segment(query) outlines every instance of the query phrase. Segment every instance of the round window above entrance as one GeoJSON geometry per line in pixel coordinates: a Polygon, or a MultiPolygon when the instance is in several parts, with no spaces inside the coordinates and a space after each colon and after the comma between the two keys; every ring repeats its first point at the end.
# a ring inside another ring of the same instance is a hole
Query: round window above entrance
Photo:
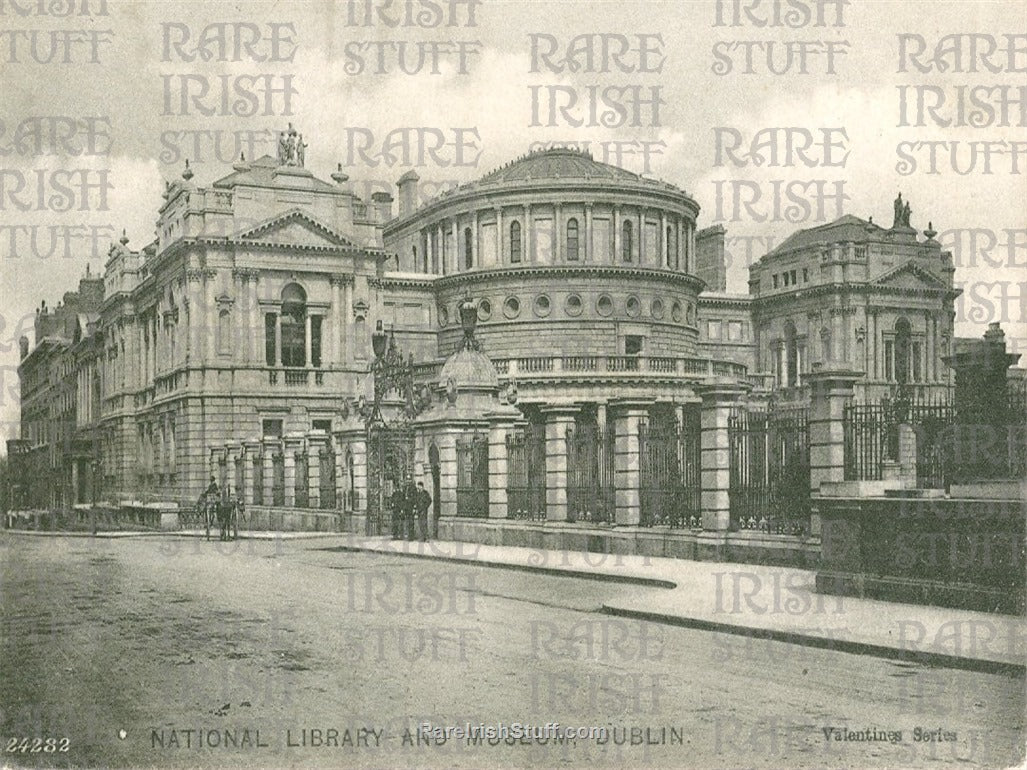
{"type": "Polygon", "coordinates": [[[565,312],[570,316],[575,317],[581,315],[583,308],[583,303],[581,298],[578,294],[573,294],[568,296],[565,302],[565,312]]]}
{"type": "Polygon", "coordinates": [[[612,298],[608,295],[604,294],[597,299],[597,311],[600,315],[605,317],[610,316],[613,312],[614,307],[612,298]]]}
{"type": "Polygon", "coordinates": [[[492,313],[492,309],[490,300],[484,298],[479,301],[477,313],[479,321],[488,321],[490,318],[492,313]]]}
{"type": "Polygon", "coordinates": [[[639,299],[634,296],[630,296],[626,302],[626,312],[629,317],[638,317],[641,311],[641,304],[639,299]]]}
{"type": "Polygon", "coordinates": [[[549,315],[551,311],[551,303],[549,297],[545,295],[541,295],[536,298],[534,304],[534,311],[537,316],[541,317],[545,317],[549,315]]]}
{"type": "Polygon", "coordinates": [[[658,299],[654,299],[651,306],[651,311],[653,318],[659,320],[663,319],[665,312],[663,300],[658,299]]]}

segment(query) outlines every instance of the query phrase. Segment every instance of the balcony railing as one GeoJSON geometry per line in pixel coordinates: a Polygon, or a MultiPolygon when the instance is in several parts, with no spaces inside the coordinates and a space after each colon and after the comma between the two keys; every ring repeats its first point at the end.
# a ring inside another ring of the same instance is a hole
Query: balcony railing
{"type": "Polygon", "coordinates": [[[532,376],[539,375],[544,376],[565,373],[622,373],[704,378],[718,376],[749,380],[746,365],[734,362],[695,358],[655,357],[637,355],[615,355],[611,356],[568,356],[505,358],[492,360],[500,377],[532,376]]]}

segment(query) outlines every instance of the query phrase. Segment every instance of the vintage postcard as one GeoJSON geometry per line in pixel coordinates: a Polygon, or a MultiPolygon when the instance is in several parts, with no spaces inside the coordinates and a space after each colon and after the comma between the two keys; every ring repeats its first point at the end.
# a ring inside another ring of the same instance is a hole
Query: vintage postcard
{"type": "Polygon", "coordinates": [[[146,0],[0,0],[0,766],[15,768],[1003,768],[1024,766],[1027,565],[1027,6],[1023,0],[146,0]]]}

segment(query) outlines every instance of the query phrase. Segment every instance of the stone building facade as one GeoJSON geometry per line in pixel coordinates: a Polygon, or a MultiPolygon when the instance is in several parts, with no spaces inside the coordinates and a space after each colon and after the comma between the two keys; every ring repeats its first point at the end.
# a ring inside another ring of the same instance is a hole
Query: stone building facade
{"type": "MultiPolygon", "coordinates": [[[[200,187],[189,168],[166,187],[153,241],[136,251],[124,237],[109,252],[103,278],[85,281],[91,303],[57,340],[48,328],[37,328],[36,347],[22,357],[22,439],[10,451],[34,451],[73,493],[31,503],[43,507],[96,499],[192,502],[213,474],[250,506],[345,509],[359,518],[367,516],[371,452],[366,425],[374,390],[375,328],[408,357],[418,396],[431,405],[418,419],[410,466],[433,485],[438,513],[450,515],[475,492],[461,481],[464,461],[476,462],[471,433],[488,446],[488,474],[503,483],[487,495],[489,509],[528,510],[537,503],[511,502],[510,456],[542,451],[545,505],[556,520],[590,519],[605,505],[604,522],[636,524],[669,500],[639,496],[640,442],[692,426],[697,444],[671,449],[695,471],[693,514],[699,515],[699,455],[705,473],[726,474],[722,433],[735,400],[773,386],[787,398],[802,399],[805,375],[816,361],[866,371],[864,391],[907,380],[945,389],[948,375],[938,362],[951,342],[952,262],[929,233],[923,242],[905,223],[886,230],[853,217],[797,233],[752,267],[749,296],[726,293],[723,227],[697,228],[699,205],[684,190],[594,160],[588,153],[560,148],[531,153],[420,206],[416,172],[398,179],[398,213],[389,194],[358,200],[340,169],[325,182],[303,166],[302,136],[284,132],[278,156],[239,161],[226,177],[200,187]],[[610,500],[598,501],[566,480],[576,452],[585,452],[610,500]],[[76,451],[59,450],[56,436],[38,434],[42,411],[62,408],[75,405],[52,420],[75,426],[76,451]],[[477,351],[467,350],[467,298],[475,301],[477,351]],[[588,435],[589,446],[574,445],[572,435],[588,435]],[[484,355],[495,372],[481,372],[484,355]]],[[[726,475],[702,493],[702,520],[717,529],[727,526],[726,475]]],[[[386,397],[389,421],[410,410],[396,391],[386,397]]]]}

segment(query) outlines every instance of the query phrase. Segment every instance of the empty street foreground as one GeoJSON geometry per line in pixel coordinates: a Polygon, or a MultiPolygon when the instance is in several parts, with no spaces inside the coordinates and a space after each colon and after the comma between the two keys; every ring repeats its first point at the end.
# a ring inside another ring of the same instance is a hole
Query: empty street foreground
{"type": "Polygon", "coordinates": [[[611,617],[598,613],[603,600],[664,589],[339,550],[340,539],[223,543],[156,537],[108,539],[3,535],[1,684],[4,765],[39,767],[553,766],[666,767],[1004,767],[1022,763],[1024,687],[1022,677],[939,668],[611,617]],[[567,727],[603,727],[606,731],[568,738],[567,727]]]}

